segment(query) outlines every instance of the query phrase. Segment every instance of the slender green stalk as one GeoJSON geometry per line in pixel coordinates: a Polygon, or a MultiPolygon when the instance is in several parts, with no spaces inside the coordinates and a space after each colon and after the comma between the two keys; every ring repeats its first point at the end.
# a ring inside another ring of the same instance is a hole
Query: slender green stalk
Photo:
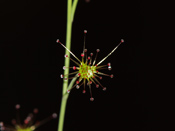
{"type": "MultiPolygon", "coordinates": [[[[67,23],[66,40],[66,46],[70,51],[71,45],[71,38],[72,28],[72,24],[75,12],[77,6],[78,0],[74,0],[72,5],[72,0],[67,0],[67,23]]],[[[58,131],[63,131],[64,121],[65,114],[67,101],[68,99],[69,94],[67,93],[67,89],[70,89],[73,85],[75,82],[76,78],[74,78],[70,83],[68,88],[68,78],[65,82],[65,80],[63,80],[63,86],[62,97],[60,111],[58,126],[58,131]]],[[[65,66],[68,67],[69,67],[70,63],[70,59],[65,59],[65,66]]],[[[64,71],[64,75],[67,74],[69,74],[69,68],[68,68],[64,71]]],[[[65,49],[65,55],[66,53],[69,57],[70,53],[66,50],[65,49]]]]}
{"type": "MultiPolygon", "coordinates": [[[[63,94],[63,95],[61,103],[60,113],[58,127],[58,131],[63,131],[64,121],[65,114],[67,101],[68,99],[69,94],[67,93],[63,94]]],[[[73,78],[69,85],[68,89],[72,89],[71,88],[74,84],[77,78],[73,78]]]]}
{"type": "MultiPolygon", "coordinates": [[[[68,0],[67,3],[67,24],[66,39],[66,46],[70,51],[71,45],[71,39],[72,25],[71,18],[71,14],[72,0],[68,0]]],[[[61,93],[65,94],[68,86],[68,79],[67,81],[63,80],[63,92],[61,93]]],[[[69,67],[70,63],[70,60],[69,59],[65,59],[65,66],[68,67],[69,67]]],[[[64,75],[67,74],[69,74],[69,69],[67,69],[64,71],[64,75]]],[[[66,53],[69,57],[70,53],[66,50],[65,49],[65,55],[66,53]]]]}

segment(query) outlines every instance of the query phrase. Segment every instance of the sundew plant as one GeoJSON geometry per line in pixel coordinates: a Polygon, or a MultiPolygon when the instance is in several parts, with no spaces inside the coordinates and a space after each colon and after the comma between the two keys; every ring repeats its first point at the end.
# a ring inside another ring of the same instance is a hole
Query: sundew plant
{"type": "Polygon", "coordinates": [[[53,119],[57,118],[57,114],[55,113],[54,113],[48,117],[40,121],[36,121],[36,116],[38,112],[38,110],[36,107],[31,114],[30,112],[28,116],[27,114],[27,117],[22,121],[21,122],[20,114],[19,109],[20,111],[20,105],[18,104],[15,106],[16,110],[16,119],[12,119],[12,124],[15,126],[4,126],[2,122],[0,124],[0,131],[35,131],[39,127],[46,123],[52,119],[53,119]]]}
{"type": "Polygon", "coordinates": [[[74,54],[70,49],[71,47],[71,41],[72,23],[74,19],[74,16],[78,1],[79,0],[68,0],[67,3],[67,19],[66,40],[66,44],[64,45],[59,38],[55,41],[62,46],[65,50],[65,62],[63,67],[64,71],[64,74],[61,74],[60,77],[63,78],[62,98],[61,102],[59,118],[58,125],[58,131],[63,131],[64,120],[66,107],[67,100],[70,93],[73,88],[77,88],[78,89],[82,87],[83,89],[83,93],[86,93],[86,87],[88,86],[90,93],[90,101],[94,101],[94,98],[92,94],[91,88],[96,87],[94,88],[98,88],[101,87],[105,92],[106,88],[106,87],[101,84],[100,79],[102,79],[102,76],[108,76],[112,78],[113,78],[114,74],[106,74],[101,71],[101,70],[105,69],[112,70],[111,63],[109,63],[102,65],[103,62],[118,48],[120,44],[124,42],[123,38],[121,40],[112,51],[107,54],[102,60],[98,61],[97,62],[97,58],[98,52],[101,50],[97,49],[96,54],[90,53],[90,55],[89,56],[85,45],[85,40],[87,32],[87,30],[84,30],[84,44],[82,44],[83,50],[80,59],[76,56],[74,54]],[[70,60],[71,62],[72,60],[75,65],[76,66],[70,67],[70,60]],[[70,73],[69,73],[69,69],[73,69],[75,71],[70,73]],[[69,79],[71,79],[70,83],[69,84],[69,79]],[[73,58],[71,56],[72,54],[73,58]]]}

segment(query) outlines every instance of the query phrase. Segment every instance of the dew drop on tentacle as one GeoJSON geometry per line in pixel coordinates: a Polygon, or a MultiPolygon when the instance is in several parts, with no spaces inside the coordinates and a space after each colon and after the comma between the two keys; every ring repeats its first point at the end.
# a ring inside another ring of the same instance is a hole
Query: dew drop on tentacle
{"type": "Polygon", "coordinates": [[[96,84],[96,88],[99,88],[99,84],[96,84]]]}
{"type": "Polygon", "coordinates": [[[77,79],[76,84],[79,84],[79,81],[77,79]]]}
{"type": "Polygon", "coordinates": [[[79,89],[81,87],[78,85],[76,85],[76,89],[79,89]]]}
{"type": "Polygon", "coordinates": [[[67,58],[68,56],[69,55],[65,54],[64,57],[67,58]]]}
{"type": "Polygon", "coordinates": [[[76,68],[77,67],[73,66],[73,70],[76,70],[76,68]]]}
{"type": "Polygon", "coordinates": [[[94,98],[92,97],[91,96],[90,101],[94,101],[94,98]]]}
{"type": "Polygon", "coordinates": [[[106,64],[109,66],[111,66],[111,63],[106,64]]]}
{"type": "Polygon", "coordinates": [[[106,87],[103,87],[103,91],[106,91],[106,87]]]}
{"type": "Polygon", "coordinates": [[[87,30],[84,30],[85,35],[87,32],[87,30]]]}
{"type": "Polygon", "coordinates": [[[63,78],[64,76],[65,75],[61,74],[60,77],[63,78]]]}
{"type": "Polygon", "coordinates": [[[108,66],[108,70],[111,70],[113,68],[110,66],[108,66]]]}
{"type": "Polygon", "coordinates": [[[65,68],[67,67],[63,66],[63,70],[67,69],[65,68]]]}
{"type": "Polygon", "coordinates": [[[83,90],[82,94],[83,92],[85,95],[86,91],[87,90],[83,90]]]}
{"type": "Polygon", "coordinates": [[[57,113],[53,113],[52,116],[52,118],[55,118],[53,119],[57,118],[57,113]]]}
{"type": "Polygon", "coordinates": [[[98,52],[100,52],[100,49],[95,50],[98,52]]]}
{"type": "Polygon", "coordinates": [[[81,53],[81,57],[84,57],[84,53],[81,53]]]}
{"type": "Polygon", "coordinates": [[[16,109],[20,109],[20,105],[18,104],[16,105],[15,106],[16,109]]]}
{"type": "Polygon", "coordinates": [[[114,76],[115,75],[111,74],[110,77],[113,78],[114,76]]]}

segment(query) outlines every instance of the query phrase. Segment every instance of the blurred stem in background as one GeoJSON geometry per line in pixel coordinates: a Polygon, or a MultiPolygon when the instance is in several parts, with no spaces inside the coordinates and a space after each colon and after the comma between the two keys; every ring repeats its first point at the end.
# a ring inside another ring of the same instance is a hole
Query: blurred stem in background
{"type": "MultiPolygon", "coordinates": [[[[69,94],[67,92],[68,89],[72,87],[75,82],[76,79],[74,77],[70,83],[68,87],[68,77],[67,80],[64,80],[63,78],[63,82],[62,97],[60,111],[58,125],[58,131],[63,131],[64,121],[65,113],[66,109],[66,105],[68,98],[69,94]]],[[[67,0],[67,23],[66,40],[66,46],[70,51],[71,45],[71,41],[72,25],[73,21],[75,12],[77,6],[78,0],[67,0]]],[[[69,67],[70,63],[70,59],[66,59],[65,57],[65,67],[69,67]]],[[[69,68],[66,68],[64,72],[64,76],[66,74],[69,74],[69,68]]],[[[66,50],[65,49],[65,55],[66,53],[69,57],[70,53],[66,50]]]]}

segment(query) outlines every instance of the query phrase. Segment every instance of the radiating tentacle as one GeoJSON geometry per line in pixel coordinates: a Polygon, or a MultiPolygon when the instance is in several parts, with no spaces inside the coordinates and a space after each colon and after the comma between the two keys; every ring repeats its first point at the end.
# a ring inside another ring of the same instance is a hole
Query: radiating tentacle
{"type": "Polygon", "coordinates": [[[58,38],[56,42],[61,44],[66,50],[74,56],[74,58],[76,58],[81,64],[81,62],[72,52],[59,41],[59,40],[58,38]]]}
{"type": "Polygon", "coordinates": [[[97,65],[101,64],[104,60],[105,60],[118,48],[120,44],[124,42],[124,40],[122,38],[121,41],[109,54],[99,62],[98,63],[97,65]]]}

